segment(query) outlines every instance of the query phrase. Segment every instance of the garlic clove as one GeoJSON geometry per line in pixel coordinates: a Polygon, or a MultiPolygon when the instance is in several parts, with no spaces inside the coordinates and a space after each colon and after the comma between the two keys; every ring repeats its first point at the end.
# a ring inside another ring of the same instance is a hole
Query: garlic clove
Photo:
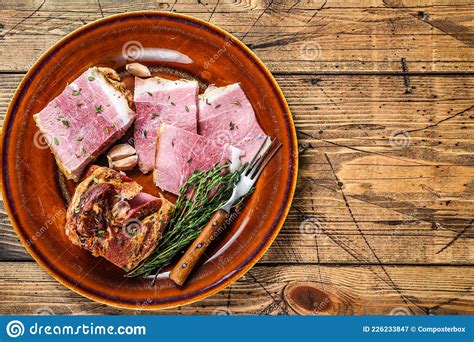
{"type": "Polygon", "coordinates": [[[131,63],[126,65],[126,70],[130,73],[135,76],[142,77],[149,77],[151,76],[151,72],[150,71],[146,66],[139,63],[131,63]]]}
{"type": "Polygon", "coordinates": [[[112,168],[116,170],[123,171],[132,170],[137,164],[138,159],[137,155],[133,155],[122,159],[112,161],[112,168]]]}
{"type": "Polygon", "coordinates": [[[131,145],[127,144],[119,144],[111,148],[107,155],[109,162],[117,160],[125,158],[133,155],[136,154],[136,151],[131,145]]]}
{"type": "Polygon", "coordinates": [[[109,168],[113,168],[113,161],[109,156],[108,154],[107,156],[108,164],[109,168]]]}

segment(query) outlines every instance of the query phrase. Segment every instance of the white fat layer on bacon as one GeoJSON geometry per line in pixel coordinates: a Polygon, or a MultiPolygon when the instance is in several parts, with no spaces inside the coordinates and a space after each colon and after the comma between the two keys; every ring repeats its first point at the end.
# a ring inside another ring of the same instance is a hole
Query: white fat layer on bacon
{"type": "Polygon", "coordinates": [[[233,172],[237,170],[241,167],[241,163],[240,159],[242,152],[242,150],[230,145],[227,146],[230,148],[231,156],[230,164],[229,168],[230,172],[233,172]]]}
{"type": "Polygon", "coordinates": [[[123,126],[127,125],[130,121],[130,117],[131,111],[128,105],[126,97],[118,90],[111,85],[100,72],[96,72],[92,67],[88,71],[90,76],[95,77],[98,81],[100,86],[109,99],[111,104],[113,105],[118,118],[123,126]]]}
{"type": "MultiPolygon", "coordinates": [[[[174,90],[179,87],[196,87],[197,81],[183,79],[175,80],[170,80],[156,76],[150,78],[144,79],[140,79],[139,86],[135,87],[134,101],[141,102],[145,102],[140,99],[144,94],[150,93],[154,93],[157,91],[164,92],[170,90],[174,90]]],[[[134,83],[137,85],[137,81],[134,83]]]]}
{"type": "Polygon", "coordinates": [[[230,92],[236,88],[240,87],[239,83],[235,83],[224,87],[215,87],[214,85],[210,85],[203,94],[199,96],[200,98],[205,99],[207,98],[209,102],[211,102],[216,98],[221,96],[226,93],[230,92]]]}

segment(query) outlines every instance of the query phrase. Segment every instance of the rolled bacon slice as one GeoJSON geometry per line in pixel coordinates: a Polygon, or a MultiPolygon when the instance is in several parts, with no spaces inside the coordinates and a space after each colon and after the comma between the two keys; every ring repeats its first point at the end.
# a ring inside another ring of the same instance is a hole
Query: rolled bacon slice
{"type": "Polygon", "coordinates": [[[207,138],[212,139],[222,146],[226,144],[236,147],[243,151],[243,155],[241,158],[242,163],[250,161],[257,152],[259,148],[265,139],[266,135],[258,123],[252,106],[239,84],[235,83],[224,87],[215,87],[211,85],[199,98],[198,133],[207,138]]]}
{"type": "Polygon", "coordinates": [[[137,118],[135,122],[134,136],[135,146],[138,157],[138,164],[140,169],[143,173],[147,173],[153,170],[155,158],[156,148],[157,131],[162,123],[169,124],[197,134],[197,108],[198,82],[182,79],[173,81],[159,77],[155,77],[144,79],[135,77],[135,87],[134,98],[137,114],[137,118]]]}
{"type": "Polygon", "coordinates": [[[208,170],[218,164],[222,165],[228,162],[231,172],[240,166],[240,157],[241,151],[233,146],[226,144],[222,145],[210,139],[204,137],[170,125],[162,124],[159,129],[155,164],[154,179],[155,184],[163,190],[170,192],[178,195],[180,186],[185,183],[195,170],[208,170]]]}
{"type": "Polygon", "coordinates": [[[174,205],[161,196],[156,197],[142,191],[142,187],[123,173],[104,167],[92,166],[88,174],[81,183],[79,183],[67,211],[65,231],[72,243],[91,252],[95,256],[101,256],[124,270],[131,270],[152,253],[158,244],[174,210],[174,205]]]}
{"type": "Polygon", "coordinates": [[[134,120],[135,114],[130,108],[131,95],[126,89],[124,84],[120,82],[120,78],[114,70],[108,68],[92,67],[67,86],[61,94],[54,99],[40,112],[34,116],[34,120],[54,155],[59,168],[67,178],[77,181],[84,169],[106,149],[123,136],[134,120]]]}

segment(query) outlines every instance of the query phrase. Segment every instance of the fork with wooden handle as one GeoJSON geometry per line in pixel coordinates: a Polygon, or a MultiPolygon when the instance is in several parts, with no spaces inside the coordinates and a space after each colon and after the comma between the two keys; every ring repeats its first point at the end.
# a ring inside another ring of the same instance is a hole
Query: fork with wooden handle
{"type": "Polygon", "coordinates": [[[231,209],[236,202],[250,191],[266,166],[281,147],[281,144],[277,144],[275,139],[269,143],[270,139],[267,137],[250,163],[246,165],[239,179],[234,188],[230,199],[220,208],[216,212],[193,243],[190,246],[170,273],[170,279],[178,285],[182,286],[209,245],[221,232],[225,228],[224,224],[229,215],[231,209]]]}

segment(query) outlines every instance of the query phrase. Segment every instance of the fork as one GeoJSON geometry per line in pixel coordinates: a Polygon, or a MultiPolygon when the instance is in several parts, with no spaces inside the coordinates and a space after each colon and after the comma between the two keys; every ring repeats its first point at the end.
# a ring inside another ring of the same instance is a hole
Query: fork
{"type": "Polygon", "coordinates": [[[276,139],[270,140],[268,136],[262,144],[250,163],[246,164],[243,169],[238,182],[235,185],[231,196],[227,202],[219,208],[196,239],[190,246],[185,253],[171,271],[169,276],[172,281],[178,285],[182,286],[210,244],[225,228],[224,224],[227,219],[234,204],[241,198],[250,192],[259,177],[266,166],[281,147],[282,143],[276,144],[276,139]]]}

